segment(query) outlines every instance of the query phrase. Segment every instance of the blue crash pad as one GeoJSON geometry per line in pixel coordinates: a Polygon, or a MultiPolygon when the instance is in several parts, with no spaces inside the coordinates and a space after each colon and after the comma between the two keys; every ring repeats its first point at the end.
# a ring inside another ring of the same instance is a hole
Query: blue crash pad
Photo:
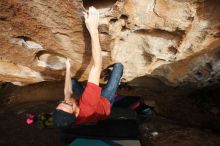
{"type": "Polygon", "coordinates": [[[71,144],[68,145],[71,146],[122,146],[119,144],[115,143],[111,141],[106,140],[90,139],[80,138],[75,139],[71,144]]]}

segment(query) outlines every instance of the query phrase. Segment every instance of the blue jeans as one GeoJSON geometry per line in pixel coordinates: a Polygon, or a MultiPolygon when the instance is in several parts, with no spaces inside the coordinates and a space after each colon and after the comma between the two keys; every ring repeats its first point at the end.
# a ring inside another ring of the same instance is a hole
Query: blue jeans
{"type": "MultiPolygon", "coordinates": [[[[108,99],[111,104],[111,106],[114,102],[115,98],[115,94],[119,85],[120,79],[122,75],[123,71],[123,65],[120,63],[116,63],[113,67],[113,69],[110,77],[107,83],[107,84],[102,90],[101,96],[102,96],[108,99]]],[[[79,98],[80,98],[84,90],[84,89],[77,80],[72,80],[72,86],[73,90],[75,93],[78,99],[79,98]]]]}

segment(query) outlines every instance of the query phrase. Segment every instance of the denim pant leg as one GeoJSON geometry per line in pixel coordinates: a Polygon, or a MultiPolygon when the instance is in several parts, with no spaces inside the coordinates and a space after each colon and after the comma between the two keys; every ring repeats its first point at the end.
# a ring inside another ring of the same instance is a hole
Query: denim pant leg
{"type": "Polygon", "coordinates": [[[84,90],[84,88],[82,86],[77,80],[73,79],[72,82],[72,89],[77,97],[75,98],[79,99],[81,96],[84,90]]]}
{"type": "Polygon", "coordinates": [[[113,103],[114,101],[115,94],[119,85],[120,79],[122,75],[123,71],[123,65],[120,63],[116,63],[113,67],[113,69],[110,77],[108,81],[106,86],[102,89],[102,93],[101,94],[102,96],[107,98],[110,102],[112,106],[113,103]]]}

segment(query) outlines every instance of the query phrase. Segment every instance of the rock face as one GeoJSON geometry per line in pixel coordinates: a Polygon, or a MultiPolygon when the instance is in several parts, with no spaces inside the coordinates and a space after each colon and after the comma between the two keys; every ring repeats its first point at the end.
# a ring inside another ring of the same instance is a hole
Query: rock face
{"type": "Polygon", "coordinates": [[[72,68],[72,75],[81,80],[86,80],[91,66],[91,57],[90,38],[83,21],[82,12],[92,5],[99,9],[100,13],[100,19],[99,29],[103,58],[103,69],[116,62],[120,62],[124,64],[123,81],[138,86],[143,86],[149,78],[155,78],[172,85],[176,86],[188,83],[198,86],[204,86],[215,83],[220,81],[220,0],[112,0],[54,0],[50,1],[40,0],[0,0],[0,42],[1,46],[0,51],[0,81],[7,82],[11,82],[18,85],[23,85],[30,84],[47,80],[58,80],[64,78],[65,62],[66,57],[71,58],[72,68]]]}

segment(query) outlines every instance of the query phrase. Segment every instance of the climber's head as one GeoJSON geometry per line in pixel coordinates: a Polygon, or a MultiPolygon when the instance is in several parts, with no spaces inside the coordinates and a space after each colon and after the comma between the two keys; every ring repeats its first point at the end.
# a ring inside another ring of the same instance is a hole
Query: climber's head
{"type": "Polygon", "coordinates": [[[56,108],[56,109],[53,113],[53,115],[54,125],[59,128],[66,128],[71,126],[75,120],[78,114],[79,108],[79,107],[76,100],[74,98],[70,98],[70,99],[62,101],[56,108]]]}

